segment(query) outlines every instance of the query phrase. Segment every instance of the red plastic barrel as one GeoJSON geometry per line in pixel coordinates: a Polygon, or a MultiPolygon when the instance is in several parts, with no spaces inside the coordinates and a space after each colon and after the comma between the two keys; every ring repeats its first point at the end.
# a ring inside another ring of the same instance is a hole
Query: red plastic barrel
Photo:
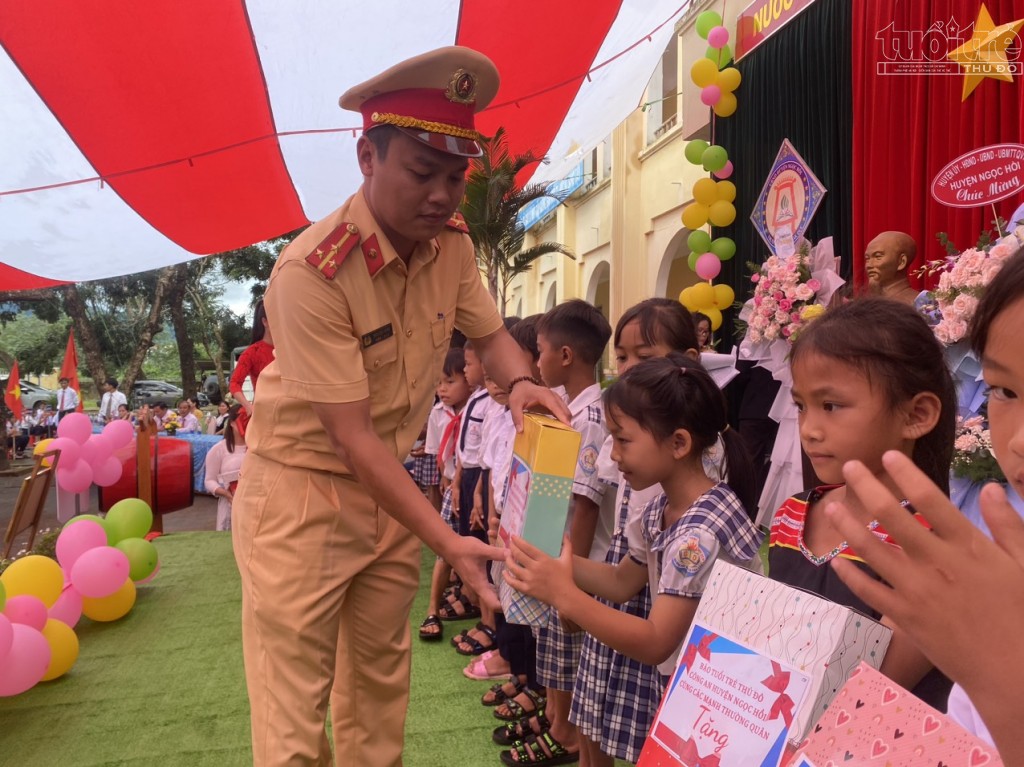
{"type": "MultiPolygon", "coordinates": [[[[153,491],[153,513],[165,514],[191,506],[194,499],[191,443],[185,440],[164,436],[150,439],[153,491]]],[[[138,472],[136,459],[137,447],[135,441],[114,454],[122,463],[122,476],[118,482],[109,486],[99,488],[99,505],[101,511],[105,511],[122,499],[139,497],[138,472]]]]}

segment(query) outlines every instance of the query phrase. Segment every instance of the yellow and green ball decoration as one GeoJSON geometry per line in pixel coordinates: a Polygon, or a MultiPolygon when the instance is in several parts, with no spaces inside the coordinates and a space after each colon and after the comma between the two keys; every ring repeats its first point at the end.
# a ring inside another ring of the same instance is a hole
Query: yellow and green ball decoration
{"type": "Polygon", "coordinates": [[[693,83],[701,89],[701,99],[704,104],[712,108],[717,117],[729,117],[736,111],[738,104],[734,91],[740,86],[742,78],[738,68],[727,66],[732,60],[732,52],[728,44],[729,32],[722,24],[721,16],[713,11],[706,11],[697,16],[696,29],[700,37],[708,41],[709,46],[704,57],[697,60],[692,64],[690,72],[693,83]]]}

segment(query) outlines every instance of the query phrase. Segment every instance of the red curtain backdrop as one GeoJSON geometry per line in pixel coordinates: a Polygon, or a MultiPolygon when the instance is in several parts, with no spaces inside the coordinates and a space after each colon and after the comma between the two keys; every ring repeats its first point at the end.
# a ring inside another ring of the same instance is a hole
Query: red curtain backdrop
{"type": "MultiPolygon", "coordinates": [[[[918,264],[946,255],[935,236],[942,231],[961,249],[972,246],[980,233],[994,218],[992,207],[961,209],[944,207],[930,197],[930,183],[937,172],[952,159],[974,148],[1001,142],[1021,143],[1024,120],[1023,77],[1015,75],[1012,83],[986,78],[962,103],[963,75],[882,75],[877,72],[878,63],[886,61],[880,35],[892,24],[893,30],[928,30],[934,23],[954,20],[964,27],[976,22],[982,0],[855,0],[853,10],[852,68],[853,72],[853,245],[856,256],[854,274],[857,284],[863,284],[863,252],[870,239],[882,230],[906,230],[918,242],[918,264]]],[[[1024,0],[984,0],[996,27],[1024,17],[1024,0]]],[[[1007,219],[1024,199],[1020,194],[995,204],[999,215],[1007,219]]],[[[1024,61],[1024,53],[1018,48],[1018,61],[1024,61]]]]}

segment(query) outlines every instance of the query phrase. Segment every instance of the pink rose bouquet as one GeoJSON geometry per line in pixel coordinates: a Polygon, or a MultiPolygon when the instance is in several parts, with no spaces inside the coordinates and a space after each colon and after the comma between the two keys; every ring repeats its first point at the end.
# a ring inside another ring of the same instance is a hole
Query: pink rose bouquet
{"type": "Polygon", "coordinates": [[[991,282],[1002,267],[1004,261],[1017,250],[1010,236],[988,247],[966,249],[960,253],[940,260],[928,262],[918,273],[934,276],[938,274],[938,285],[929,293],[930,303],[938,310],[931,316],[938,321],[933,326],[933,331],[940,342],[947,345],[955,344],[966,337],[970,322],[977,308],[978,302],[986,286],[991,282]]]}
{"type": "Polygon", "coordinates": [[[781,339],[792,342],[801,327],[810,320],[801,313],[804,307],[813,303],[821,286],[820,281],[812,277],[807,258],[808,252],[806,247],[791,257],[770,256],[762,265],[750,264],[752,272],[751,281],[754,285],[752,309],[746,321],[747,338],[753,343],[769,342],[781,339]]]}
{"type": "Polygon", "coordinates": [[[983,415],[975,415],[965,419],[958,417],[952,465],[953,475],[975,482],[994,480],[1005,483],[1006,479],[992,451],[992,444],[990,432],[983,415]]]}

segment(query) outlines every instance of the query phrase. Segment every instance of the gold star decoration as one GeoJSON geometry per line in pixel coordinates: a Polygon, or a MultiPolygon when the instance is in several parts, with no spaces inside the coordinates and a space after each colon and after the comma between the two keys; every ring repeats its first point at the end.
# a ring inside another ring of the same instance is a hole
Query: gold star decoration
{"type": "Polygon", "coordinates": [[[1019,19],[996,27],[984,3],[980,6],[978,17],[974,25],[972,38],[962,46],[947,54],[947,58],[958,63],[963,70],[964,80],[962,95],[963,103],[984,78],[990,78],[1013,83],[1012,65],[1007,58],[1007,48],[1013,45],[1018,39],[1016,35],[1024,24],[1024,19],[1019,19]]]}

